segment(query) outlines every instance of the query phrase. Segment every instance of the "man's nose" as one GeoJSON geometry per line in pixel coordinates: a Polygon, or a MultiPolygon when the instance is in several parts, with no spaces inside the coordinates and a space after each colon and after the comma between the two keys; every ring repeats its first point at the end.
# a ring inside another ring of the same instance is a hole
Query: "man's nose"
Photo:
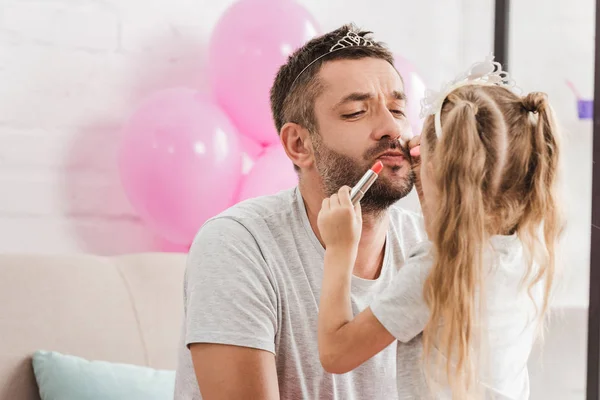
{"type": "Polygon", "coordinates": [[[373,132],[375,140],[380,140],[387,137],[393,140],[398,140],[401,135],[400,121],[392,113],[387,107],[383,107],[377,114],[376,121],[376,126],[373,132]]]}

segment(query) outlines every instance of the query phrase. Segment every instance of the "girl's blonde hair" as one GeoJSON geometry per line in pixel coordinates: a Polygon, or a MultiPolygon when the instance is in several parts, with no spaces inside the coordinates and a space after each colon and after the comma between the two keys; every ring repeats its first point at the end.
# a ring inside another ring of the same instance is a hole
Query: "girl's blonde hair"
{"type": "Polygon", "coordinates": [[[546,314],[555,272],[555,251],[562,224],[557,203],[556,192],[560,150],[557,127],[546,94],[533,92],[522,98],[504,87],[487,85],[468,85],[456,89],[446,97],[441,112],[442,135],[438,138],[434,126],[434,115],[426,119],[422,135],[432,165],[432,182],[439,195],[439,203],[431,223],[430,237],[435,249],[434,264],[424,286],[424,296],[432,315],[423,333],[424,355],[427,360],[435,347],[444,356],[447,381],[455,399],[463,400],[471,397],[476,389],[476,357],[480,348],[477,318],[481,317],[484,269],[482,254],[490,236],[518,234],[529,256],[527,272],[523,280],[529,291],[539,282],[544,282],[544,298],[539,314],[541,318],[546,314]]]}

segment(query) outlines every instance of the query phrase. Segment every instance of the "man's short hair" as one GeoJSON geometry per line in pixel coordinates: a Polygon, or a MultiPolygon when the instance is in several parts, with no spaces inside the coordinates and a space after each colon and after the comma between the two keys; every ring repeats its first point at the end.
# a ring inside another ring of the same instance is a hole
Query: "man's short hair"
{"type": "Polygon", "coordinates": [[[353,24],[347,24],[335,30],[313,39],[290,55],[286,64],[280,67],[270,92],[270,98],[272,113],[278,134],[286,122],[294,122],[306,128],[312,133],[318,132],[318,128],[314,113],[314,103],[322,88],[317,76],[323,64],[330,61],[342,59],[359,59],[369,57],[383,59],[394,65],[394,60],[392,54],[383,43],[374,41],[369,31],[361,31],[353,24]],[[349,32],[353,32],[371,42],[371,46],[350,46],[341,50],[335,51],[317,60],[317,59],[330,51],[331,47],[346,36],[349,32]]]}

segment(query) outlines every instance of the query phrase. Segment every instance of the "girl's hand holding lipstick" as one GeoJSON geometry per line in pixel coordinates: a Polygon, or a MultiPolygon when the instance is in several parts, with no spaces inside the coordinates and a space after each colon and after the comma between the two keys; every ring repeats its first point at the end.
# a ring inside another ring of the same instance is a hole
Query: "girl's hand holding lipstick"
{"type": "Polygon", "coordinates": [[[317,221],[319,232],[328,253],[334,252],[349,258],[355,258],[362,229],[362,216],[360,206],[360,202],[353,206],[350,196],[350,187],[344,186],[335,194],[330,197],[323,200],[321,209],[319,213],[317,221]]]}

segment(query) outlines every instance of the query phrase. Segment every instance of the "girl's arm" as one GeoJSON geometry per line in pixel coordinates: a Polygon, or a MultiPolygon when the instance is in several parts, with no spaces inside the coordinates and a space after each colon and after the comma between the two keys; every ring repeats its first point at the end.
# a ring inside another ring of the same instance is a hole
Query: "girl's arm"
{"type": "Polygon", "coordinates": [[[323,282],[320,305],[318,327],[318,343],[321,362],[325,370],[331,373],[344,373],[354,369],[385,348],[395,340],[406,343],[412,340],[422,332],[429,319],[429,310],[423,298],[423,287],[431,262],[429,244],[425,242],[416,247],[406,260],[388,287],[378,294],[369,306],[353,318],[350,293],[351,269],[346,253],[330,250],[326,251],[323,282]]]}
{"type": "Polygon", "coordinates": [[[354,317],[351,305],[351,287],[352,273],[357,254],[362,225],[360,205],[353,207],[350,201],[349,188],[343,187],[336,195],[324,200],[318,219],[319,231],[326,248],[318,321],[318,343],[320,360],[325,370],[331,373],[345,373],[354,369],[384,349],[396,339],[406,343],[421,332],[427,322],[429,313],[422,296],[423,282],[427,272],[428,258],[428,251],[426,247],[422,247],[405,262],[389,286],[363,311],[354,317]]]}
{"type": "Polygon", "coordinates": [[[372,313],[370,308],[365,309],[354,318],[351,305],[350,292],[353,262],[348,251],[339,251],[332,249],[326,251],[323,282],[320,302],[318,326],[318,345],[321,364],[328,373],[342,374],[351,371],[391,344],[395,339],[372,313]]]}

